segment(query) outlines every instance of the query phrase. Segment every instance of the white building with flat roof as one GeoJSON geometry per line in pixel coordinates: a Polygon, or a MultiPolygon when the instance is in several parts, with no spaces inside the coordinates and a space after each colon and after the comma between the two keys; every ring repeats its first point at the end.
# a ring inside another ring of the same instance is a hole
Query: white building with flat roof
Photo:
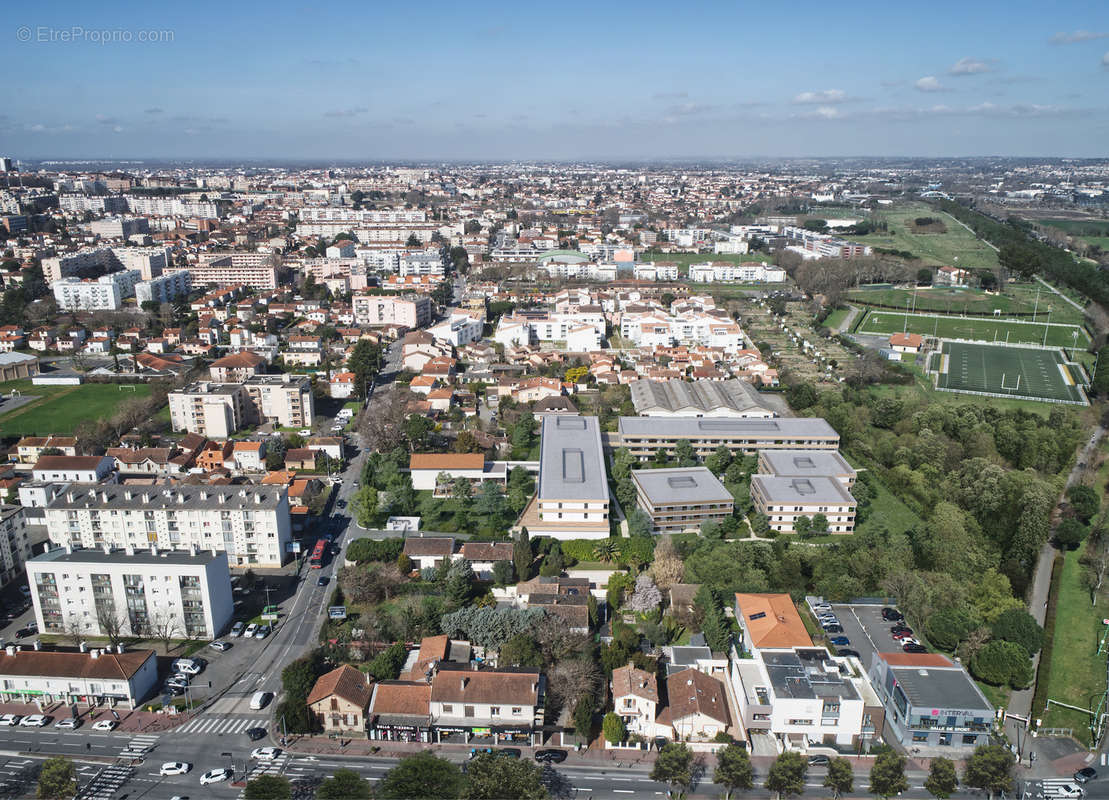
{"type": "Polygon", "coordinates": [[[76,277],[61,278],[50,284],[58,307],[66,310],[81,311],[104,310],[119,310],[124,299],[134,296],[136,283],[142,279],[138,270],[123,270],[102,276],[94,280],[86,280],[76,277]]]}
{"type": "Polygon", "coordinates": [[[800,477],[783,477],[772,475],[752,475],[750,485],[751,496],[757,510],[767,516],[771,529],[781,532],[794,532],[797,518],[806,515],[810,520],[817,514],[823,514],[827,521],[827,531],[831,533],[850,533],[854,530],[857,502],[838,479],[824,476],[800,477]]]}
{"type": "Polygon", "coordinates": [[[609,536],[609,492],[598,418],[593,416],[561,415],[544,417],[542,424],[539,479],[537,496],[532,508],[525,510],[524,517],[534,516],[535,520],[525,523],[532,535],[547,535],[557,538],[605,538],[609,536]]]}
{"type": "Polygon", "coordinates": [[[191,287],[191,273],[187,270],[183,270],[174,273],[163,275],[137,283],[135,287],[136,300],[139,304],[150,301],[162,303],[170,302],[179,296],[188,294],[191,287]]]}
{"type": "Polygon", "coordinates": [[[63,633],[80,629],[87,636],[158,636],[160,631],[174,631],[174,638],[216,638],[232,620],[233,604],[227,552],[201,551],[112,550],[107,544],[103,550],[53,549],[26,562],[36,620],[41,632],[63,633]]]}
{"type": "Polygon", "coordinates": [[[680,467],[663,469],[631,470],[631,479],[636,488],[638,505],[650,517],[654,534],[677,533],[689,530],[697,530],[704,522],[720,522],[733,514],[734,497],[706,467],[680,467]]]}
{"type": "Polygon", "coordinates": [[[124,651],[121,646],[116,652],[96,648],[75,652],[37,650],[8,645],[0,654],[0,701],[26,703],[41,702],[44,706],[55,703],[118,706],[134,708],[153,695],[158,681],[157,659],[153,650],[124,651]]]}

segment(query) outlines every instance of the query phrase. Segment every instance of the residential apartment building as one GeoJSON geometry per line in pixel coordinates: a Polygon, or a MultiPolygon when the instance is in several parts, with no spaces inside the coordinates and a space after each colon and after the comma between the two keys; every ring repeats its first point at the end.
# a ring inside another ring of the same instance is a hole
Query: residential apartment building
{"type": "Polygon", "coordinates": [[[85,489],[70,488],[54,497],[46,507],[45,518],[49,540],[58,546],[89,549],[105,547],[139,550],[152,547],[162,550],[214,549],[225,552],[231,565],[279,566],[284,562],[291,531],[287,492],[284,486],[266,485],[249,487],[180,485],[172,488],[104,485],[85,489]]]}
{"type": "Polygon", "coordinates": [[[25,563],[31,556],[31,543],[27,529],[26,515],[23,507],[19,505],[0,505],[0,587],[5,586],[22,572],[25,563]]]}
{"type": "Polygon", "coordinates": [[[706,263],[691,264],[689,270],[689,277],[691,281],[704,283],[723,282],[757,282],[776,283],[783,282],[786,277],[785,270],[759,262],[736,264],[729,262],[704,262],[706,263]]]}
{"type": "Polygon", "coordinates": [[[794,532],[797,518],[803,516],[812,519],[815,514],[823,514],[827,521],[827,531],[831,533],[850,533],[854,531],[857,502],[838,479],[824,476],[800,477],[782,477],[771,475],[752,475],[750,487],[751,496],[757,512],[767,515],[771,529],[781,532],[794,532]]]}
{"type": "Polygon", "coordinates": [[[400,277],[417,276],[428,276],[434,278],[443,278],[446,273],[446,264],[442,253],[438,251],[422,251],[406,252],[400,257],[399,268],[400,277]]]}
{"type": "Polygon", "coordinates": [[[169,263],[168,249],[161,247],[141,248],[117,247],[93,247],[42,260],[42,266],[45,279],[49,285],[65,277],[87,277],[119,270],[138,270],[141,280],[148,280],[160,275],[169,263]]]}
{"type": "Polygon", "coordinates": [[[423,327],[431,321],[432,306],[430,297],[412,296],[405,297],[386,295],[353,295],[352,304],[355,322],[360,325],[393,325],[406,327],[411,329],[423,327]]]}
{"type": "Polygon", "coordinates": [[[89,223],[90,232],[102,238],[112,238],[125,239],[136,234],[145,234],[150,232],[149,221],[144,217],[123,217],[119,216],[95,220],[89,223]]]}
{"type": "Polygon", "coordinates": [[[198,263],[184,267],[174,266],[166,269],[166,273],[187,270],[191,273],[191,282],[193,286],[214,285],[218,287],[244,285],[260,291],[274,290],[277,286],[277,271],[275,259],[271,254],[259,253],[209,253],[201,255],[198,263]]]}
{"type": "Polygon", "coordinates": [[[484,320],[467,312],[456,311],[451,313],[448,319],[443,322],[428,328],[428,332],[436,339],[449,344],[454,347],[460,347],[481,340],[484,328],[484,320]]]}
{"type": "Polygon", "coordinates": [[[636,279],[641,280],[664,281],[677,281],[679,277],[679,265],[675,262],[665,262],[657,261],[636,263],[633,268],[633,274],[636,279]]]}
{"type": "Polygon", "coordinates": [[[244,426],[271,421],[286,427],[310,427],[314,418],[314,401],[309,377],[289,374],[277,375],[256,375],[247,376],[241,383],[220,383],[201,381],[171,392],[168,396],[172,426],[175,431],[187,431],[218,439],[226,438],[244,426]]]}
{"type": "Polygon", "coordinates": [[[564,342],[567,351],[584,352],[601,349],[603,338],[607,330],[603,312],[600,307],[582,306],[574,313],[559,312],[536,314],[502,315],[492,338],[506,347],[518,347],[544,342],[564,342]]]}
{"type": "Polygon", "coordinates": [[[592,416],[561,415],[544,417],[541,429],[540,465],[537,497],[524,512],[525,524],[534,535],[549,535],[556,538],[606,538],[609,534],[609,492],[598,418],[592,416]]]}
{"type": "Polygon", "coordinates": [[[720,348],[729,353],[744,349],[745,339],[741,326],[725,315],[696,311],[684,312],[676,315],[657,310],[642,312],[629,312],[620,314],[620,335],[641,347],[669,347],[679,344],[693,345],[697,344],[720,348]]]}
{"type": "Polygon", "coordinates": [[[45,455],[39,457],[32,468],[32,478],[37,481],[54,482],[99,483],[110,476],[114,467],[114,459],[108,456],[83,456],[45,455]]]}
{"type": "Polygon", "coordinates": [[[150,301],[161,303],[171,302],[178,297],[188,295],[191,288],[191,274],[187,269],[155,277],[150,280],[141,281],[135,284],[135,295],[137,303],[141,304],[150,301]]]}
{"type": "Polygon", "coordinates": [[[26,562],[36,620],[42,633],[63,633],[77,629],[87,636],[158,636],[154,631],[175,630],[174,638],[217,638],[232,620],[233,604],[227,553],[214,551],[112,551],[107,544],[103,550],[55,548],[26,562]]]}
{"type": "Polygon", "coordinates": [[[283,427],[311,427],[314,420],[314,400],[310,377],[290,374],[280,375],[254,375],[245,379],[243,385],[251,401],[253,414],[258,421],[273,421],[283,427]]]}
{"type": "Polygon", "coordinates": [[[617,434],[609,436],[613,447],[627,447],[635,457],[642,461],[652,459],[659,449],[672,450],[680,440],[688,440],[699,458],[705,458],[722,445],[735,452],[754,454],[763,449],[838,449],[839,435],[823,418],[780,418],[766,419],[678,417],[670,418],[648,417],[619,417],[617,434]]]}
{"type": "Polygon", "coordinates": [[[60,278],[50,285],[59,309],[78,311],[109,310],[117,310],[121,308],[123,299],[135,296],[135,285],[141,280],[138,270],[123,270],[93,279],[85,280],[75,277],[60,278]]]}
{"type": "Polygon", "coordinates": [[[61,703],[68,707],[77,703],[134,709],[154,694],[158,681],[157,659],[153,650],[121,651],[113,652],[97,649],[70,652],[23,649],[9,644],[0,654],[0,702],[55,704],[61,703]]]}
{"type": "Polygon", "coordinates": [[[703,467],[678,468],[651,470],[631,470],[631,479],[636,488],[638,505],[651,519],[653,533],[675,533],[699,529],[702,524],[720,522],[732,515],[734,504],[733,496],[710,471],[703,467]]]}
{"type": "Polygon", "coordinates": [[[854,484],[857,473],[837,450],[781,450],[765,449],[759,451],[757,469],[759,473],[786,478],[800,478],[827,477],[836,479],[849,491],[854,484]]]}

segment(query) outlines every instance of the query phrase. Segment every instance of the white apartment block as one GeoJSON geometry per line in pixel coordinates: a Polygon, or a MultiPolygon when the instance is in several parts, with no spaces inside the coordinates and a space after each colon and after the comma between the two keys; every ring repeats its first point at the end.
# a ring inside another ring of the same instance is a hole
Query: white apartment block
{"type": "Polygon", "coordinates": [[[689,274],[691,281],[707,283],[716,282],[766,282],[773,283],[785,281],[786,274],[784,270],[776,267],[758,262],[735,264],[728,262],[705,262],[690,265],[689,274]]]}
{"type": "Polygon", "coordinates": [[[623,313],[620,318],[620,331],[622,336],[640,347],[670,347],[678,344],[693,345],[697,344],[721,348],[730,353],[745,348],[745,339],[742,329],[737,322],[725,316],[695,311],[674,315],[656,310],[641,313],[623,313]]]}
{"type": "Polygon", "coordinates": [[[546,341],[566,342],[566,349],[579,352],[601,349],[603,338],[607,330],[603,312],[599,308],[594,312],[580,310],[575,313],[554,312],[542,315],[514,316],[503,315],[492,338],[506,347],[519,347],[546,341]]]}
{"type": "Polygon", "coordinates": [[[386,295],[354,295],[352,299],[352,307],[356,324],[363,325],[399,325],[414,329],[428,324],[431,320],[431,301],[429,297],[402,297],[386,295]]]}
{"type": "Polygon", "coordinates": [[[239,383],[198,382],[174,391],[168,395],[173,430],[193,432],[212,438],[227,438],[246,425],[272,421],[284,427],[310,427],[314,419],[314,401],[309,377],[285,375],[254,375],[239,383]]]}
{"type": "Polygon", "coordinates": [[[400,259],[400,275],[404,277],[413,275],[421,276],[444,277],[446,270],[445,262],[441,252],[418,251],[404,253],[400,259]]]}
{"type": "Polygon", "coordinates": [[[124,239],[136,234],[142,234],[149,233],[149,221],[144,217],[109,217],[104,219],[96,220],[89,223],[89,228],[92,233],[103,238],[115,238],[124,239]]]}
{"type": "Polygon", "coordinates": [[[168,303],[180,296],[189,294],[191,287],[191,273],[187,270],[182,270],[140,282],[135,285],[135,296],[138,303],[153,301],[161,303],[168,303]]]}
{"type": "Polygon", "coordinates": [[[171,197],[153,197],[126,195],[129,210],[134,214],[165,216],[181,216],[205,218],[218,218],[220,214],[220,206],[217,202],[194,200],[171,197]]]}
{"type": "Polygon", "coordinates": [[[52,283],[51,287],[58,307],[67,310],[117,310],[122,307],[122,300],[135,295],[135,285],[142,279],[138,270],[123,270],[105,275],[95,280],[84,280],[74,277],[62,278],[52,283]]]}
{"type": "Polygon", "coordinates": [[[770,475],[752,475],[750,488],[751,496],[756,509],[767,516],[772,529],[781,532],[793,532],[796,519],[801,516],[811,518],[818,513],[826,516],[829,533],[850,533],[854,530],[857,502],[837,478],[821,476],[801,477],[790,477],[770,475]]]}
{"type": "Polygon", "coordinates": [[[95,247],[45,259],[41,262],[45,280],[51,284],[62,278],[93,274],[95,270],[107,272],[121,269],[138,271],[142,280],[148,280],[159,275],[169,264],[169,250],[163,247],[140,248],[120,247],[95,247]]]}
{"type": "Polygon", "coordinates": [[[26,562],[36,620],[41,633],[60,633],[77,628],[89,636],[107,636],[111,633],[132,636],[151,635],[162,628],[173,629],[175,638],[217,638],[232,619],[233,605],[227,553],[215,551],[113,550],[107,546],[102,550],[55,548],[26,562]]]}
{"type": "Polygon", "coordinates": [[[600,281],[615,281],[618,274],[618,266],[614,264],[597,263],[588,261],[577,263],[552,260],[542,265],[551,278],[568,279],[577,278],[600,281]]]}
{"type": "Polygon", "coordinates": [[[641,280],[664,281],[676,281],[679,277],[679,268],[676,262],[642,262],[634,264],[633,273],[635,278],[641,280]]]}
{"type": "Polygon", "coordinates": [[[99,549],[105,547],[139,550],[155,547],[159,550],[214,550],[226,552],[230,565],[277,567],[283,563],[291,533],[288,498],[285,486],[201,486],[181,485],[170,488],[107,485],[85,489],[70,489],[56,496],[44,510],[49,541],[60,547],[99,549]]]}
{"type": "Polygon", "coordinates": [[[31,555],[31,545],[26,528],[26,517],[23,507],[14,505],[2,505],[0,509],[0,587],[4,586],[21,573],[24,564],[31,555]]]}
{"type": "Polygon", "coordinates": [[[450,344],[455,347],[459,347],[481,340],[484,328],[484,320],[465,312],[456,311],[451,313],[450,317],[442,323],[429,327],[428,332],[436,339],[450,344]]]}
{"type": "Polygon", "coordinates": [[[535,509],[538,519],[527,526],[538,535],[547,535],[557,538],[606,538],[609,534],[609,492],[598,418],[593,416],[560,415],[544,417],[541,430],[540,468],[535,509]]]}
{"type": "Polygon", "coordinates": [[[81,194],[69,194],[59,196],[59,206],[61,210],[76,214],[82,214],[86,212],[103,213],[121,213],[128,210],[128,204],[126,198],[117,195],[95,196],[89,196],[81,194]]]}
{"type": "Polygon", "coordinates": [[[713,245],[714,252],[718,254],[745,254],[749,252],[749,242],[740,236],[727,235],[717,234],[723,238],[718,238],[713,245]]]}
{"type": "Polygon", "coordinates": [[[165,272],[175,272],[187,269],[191,274],[192,286],[215,285],[219,287],[245,285],[257,290],[274,290],[277,285],[277,270],[272,254],[252,253],[217,253],[202,255],[198,263],[187,267],[170,267],[165,272]]]}

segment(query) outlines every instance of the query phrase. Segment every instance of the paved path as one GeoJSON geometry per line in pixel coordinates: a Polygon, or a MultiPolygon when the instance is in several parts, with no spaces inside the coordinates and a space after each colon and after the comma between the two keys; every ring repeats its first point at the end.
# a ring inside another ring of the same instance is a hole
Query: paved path
{"type": "Polygon", "coordinates": [[[1040,276],[1035,276],[1036,280],[1041,284],[1073,307],[1081,312],[1084,312],[1084,307],[1064,294],[1055,287],[1045,281],[1040,276]]]}
{"type": "Polygon", "coordinates": [[[849,331],[855,319],[860,312],[859,308],[852,305],[848,305],[848,313],[838,326],[833,331],[838,334],[847,331],[849,331]]]}

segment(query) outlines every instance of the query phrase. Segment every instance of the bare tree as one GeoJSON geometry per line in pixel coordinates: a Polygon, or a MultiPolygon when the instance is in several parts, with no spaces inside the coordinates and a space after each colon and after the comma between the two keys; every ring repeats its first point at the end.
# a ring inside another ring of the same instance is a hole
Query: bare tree
{"type": "Polygon", "coordinates": [[[182,633],[180,624],[176,615],[166,611],[157,611],[149,620],[147,628],[150,636],[160,641],[163,645],[164,654],[169,654],[173,640],[180,637],[182,633]]]}
{"type": "Polygon", "coordinates": [[[62,631],[66,639],[70,641],[75,648],[80,646],[85,639],[88,633],[88,625],[83,619],[75,614],[71,614],[64,620],[62,631]]]}
{"type": "Polygon", "coordinates": [[[369,448],[381,452],[389,452],[401,444],[405,434],[404,427],[410,395],[407,391],[391,387],[376,392],[370,404],[362,414],[359,426],[369,448]]]}
{"type": "Polygon", "coordinates": [[[1084,569],[1083,580],[1090,594],[1092,604],[1096,605],[1098,594],[1102,589],[1109,574],[1109,535],[1099,529],[1095,529],[1087,541],[1086,548],[1080,561],[1084,569]]]}
{"type": "Polygon", "coordinates": [[[127,621],[126,617],[117,610],[114,605],[110,607],[105,604],[97,604],[97,620],[102,635],[108,638],[111,647],[115,647],[123,640],[122,632],[124,625],[127,621]]]}

